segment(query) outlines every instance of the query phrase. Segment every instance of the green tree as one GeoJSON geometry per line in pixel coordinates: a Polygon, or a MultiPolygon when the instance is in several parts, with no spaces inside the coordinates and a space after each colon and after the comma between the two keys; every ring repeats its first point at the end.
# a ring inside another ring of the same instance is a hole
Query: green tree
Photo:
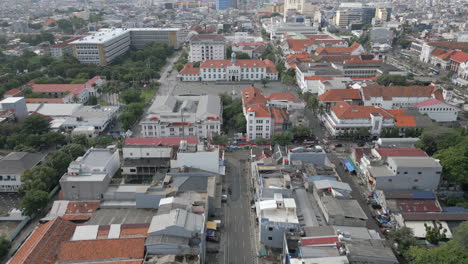
{"type": "Polygon", "coordinates": [[[268,82],[268,79],[266,78],[262,78],[261,80],[261,84],[262,83],[264,88],[265,88],[268,82]]]}
{"type": "Polygon", "coordinates": [[[11,242],[3,236],[0,236],[0,259],[1,259],[6,256],[11,246],[11,242]]]}
{"type": "Polygon", "coordinates": [[[366,137],[370,136],[370,133],[368,129],[366,128],[361,127],[357,132],[357,136],[362,137],[366,137]]]}
{"type": "Polygon", "coordinates": [[[69,165],[72,161],[73,160],[71,156],[67,153],[60,150],[51,154],[51,155],[47,160],[46,165],[51,168],[53,169],[60,175],[64,174],[67,170],[69,165]]]}
{"type": "Polygon", "coordinates": [[[411,45],[412,42],[406,39],[402,38],[401,37],[398,41],[398,43],[401,47],[403,49],[408,49],[411,45]]]}
{"type": "Polygon", "coordinates": [[[26,118],[26,119],[23,124],[22,132],[26,134],[40,134],[45,133],[49,131],[50,123],[47,119],[42,116],[38,114],[33,114],[26,118]]]}
{"type": "Polygon", "coordinates": [[[274,144],[283,145],[281,146],[287,145],[291,143],[291,138],[292,138],[290,133],[280,133],[282,134],[277,134],[273,135],[271,140],[273,144],[274,144]]]}
{"type": "Polygon", "coordinates": [[[231,59],[232,54],[233,50],[232,52],[232,46],[228,46],[226,49],[226,57],[227,59],[231,59]]]}
{"type": "Polygon", "coordinates": [[[20,193],[26,193],[34,189],[46,191],[46,192],[50,190],[57,184],[59,180],[62,175],[58,175],[58,173],[52,168],[43,165],[39,165],[25,171],[21,176],[21,180],[23,183],[20,188],[20,193]]]}
{"type": "Polygon", "coordinates": [[[262,137],[256,137],[255,142],[256,144],[263,145],[269,142],[268,141],[268,140],[262,137]]]}
{"type": "Polygon", "coordinates": [[[37,213],[39,212],[46,207],[50,199],[48,193],[44,191],[35,189],[28,192],[26,194],[21,200],[19,206],[22,211],[25,215],[32,216],[37,213]]]}
{"type": "Polygon", "coordinates": [[[296,126],[292,127],[291,132],[294,137],[306,137],[310,135],[310,128],[302,125],[298,125],[300,126],[296,126]]]}
{"type": "Polygon", "coordinates": [[[213,144],[218,145],[226,145],[228,142],[228,137],[224,135],[215,134],[212,136],[212,140],[213,144]]]}
{"type": "Polygon", "coordinates": [[[141,91],[136,89],[128,89],[120,94],[120,99],[126,104],[128,104],[142,101],[142,98],[141,91]]]}
{"type": "Polygon", "coordinates": [[[196,61],[198,62],[194,62],[193,67],[195,68],[199,68],[201,63],[200,61],[196,61]]]}
{"type": "Polygon", "coordinates": [[[396,242],[398,246],[398,250],[402,253],[404,254],[408,251],[410,247],[416,245],[416,241],[417,242],[412,229],[408,227],[401,227],[390,233],[390,238],[396,242]]]}
{"type": "Polygon", "coordinates": [[[247,53],[241,52],[236,52],[236,58],[239,59],[251,59],[249,55],[247,53]]]}
{"type": "Polygon", "coordinates": [[[92,97],[91,95],[86,103],[86,105],[96,105],[98,104],[98,100],[96,96],[92,95],[92,97]]]}
{"type": "Polygon", "coordinates": [[[425,223],[424,226],[425,226],[426,234],[426,240],[432,244],[437,245],[438,245],[440,241],[443,241],[447,239],[446,235],[447,231],[447,229],[443,227],[441,223],[438,220],[435,225],[436,226],[430,226],[425,223]]]}
{"type": "Polygon", "coordinates": [[[69,155],[70,155],[73,160],[80,156],[84,155],[85,151],[82,145],[76,144],[69,144],[64,146],[59,150],[61,151],[69,155]]]}
{"type": "Polygon", "coordinates": [[[379,85],[388,86],[392,85],[395,86],[403,86],[408,85],[406,77],[401,75],[394,75],[384,74],[380,76],[379,76],[376,81],[379,85]]]}
{"type": "Polygon", "coordinates": [[[78,135],[73,138],[73,143],[76,144],[80,145],[84,147],[88,147],[89,145],[89,141],[87,136],[82,134],[83,135],[78,135]]]}
{"type": "Polygon", "coordinates": [[[246,131],[246,120],[244,115],[242,114],[244,113],[239,113],[235,115],[234,120],[234,124],[237,132],[242,132],[242,133],[246,131]]]}
{"type": "Polygon", "coordinates": [[[441,149],[433,158],[439,159],[441,164],[443,168],[443,176],[451,182],[462,184],[468,184],[468,138],[466,140],[454,146],[450,147],[446,149],[441,149]]]}

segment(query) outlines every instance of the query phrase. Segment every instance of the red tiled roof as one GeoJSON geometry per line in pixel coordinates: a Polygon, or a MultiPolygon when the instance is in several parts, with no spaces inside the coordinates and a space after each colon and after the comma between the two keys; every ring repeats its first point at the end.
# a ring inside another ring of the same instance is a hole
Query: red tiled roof
{"type": "Polygon", "coordinates": [[[289,115],[287,113],[285,109],[272,108],[271,110],[272,116],[274,119],[274,123],[276,124],[280,124],[284,123],[289,119],[289,115]]]}
{"type": "Polygon", "coordinates": [[[316,53],[320,55],[325,54],[342,54],[351,53],[357,49],[361,46],[360,44],[355,42],[349,47],[320,47],[316,49],[316,53]]]}
{"type": "Polygon", "coordinates": [[[28,238],[12,258],[8,262],[8,264],[38,263],[45,264],[52,264],[56,262],[57,253],[62,242],[69,240],[72,236],[76,226],[75,224],[60,217],[58,217],[43,225],[39,226],[28,238]]]}
{"type": "Polygon", "coordinates": [[[70,92],[70,91],[84,87],[84,84],[41,84],[31,83],[32,88],[32,92],[37,93],[61,93],[70,92]]]}
{"type": "Polygon", "coordinates": [[[92,216],[97,210],[100,206],[100,201],[70,201],[68,204],[65,214],[62,217],[67,220],[72,221],[80,221],[89,220],[92,216]]]}
{"type": "Polygon", "coordinates": [[[438,48],[435,48],[431,53],[432,56],[437,56],[441,55],[446,52],[446,50],[438,48]]]}
{"type": "Polygon", "coordinates": [[[82,261],[90,261],[88,262],[106,260],[113,261],[121,259],[138,260],[143,260],[145,247],[144,244],[146,238],[123,238],[121,239],[103,239],[93,240],[69,241],[62,243],[58,256],[59,263],[65,263],[75,261],[75,262],[82,261]]]}
{"type": "Polygon", "coordinates": [[[402,216],[405,221],[438,221],[436,220],[443,221],[464,221],[468,220],[468,213],[456,213],[436,212],[429,212],[425,213],[401,213],[402,216]]]}
{"type": "Polygon", "coordinates": [[[376,107],[372,106],[359,106],[351,105],[346,102],[341,102],[332,107],[331,109],[339,119],[343,119],[366,118],[370,118],[372,113],[377,113],[381,115],[385,118],[393,118],[393,116],[387,111],[381,108],[376,107]]]}
{"type": "Polygon", "coordinates": [[[328,54],[325,54],[318,56],[318,61],[337,62],[343,62],[349,60],[356,59],[358,60],[362,57],[359,55],[338,55],[334,54],[326,55],[328,54]]]}
{"type": "Polygon", "coordinates": [[[329,39],[333,39],[333,37],[327,34],[314,34],[312,35],[303,35],[307,38],[311,40],[317,40],[321,39],[319,40],[329,39]]]}
{"type": "Polygon", "coordinates": [[[317,97],[323,102],[338,102],[348,100],[360,100],[361,98],[360,91],[357,89],[333,89],[324,93],[317,97]]]}
{"type": "Polygon", "coordinates": [[[438,204],[435,200],[397,200],[396,202],[398,208],[400,212],[440,212],[442,211],[438,204]]]}
{"type": "Polygon", "coordinates": [[[381,157],[392,157],[394,156],[399,157],[397,156],[406,157],[426,157],[428,156],[426,152],[418,148],[375,148],[375,151],[377,151],[381,157]]]}
{"type": "Polygon", "coordinates": [[[430,99],[419,103],[414,106],[417,107],[425,107],[439,105],[445,105],[449,106],[453,108],[458,108],[452,105],[437,99],[430,99]]]}
{"type": "Polygon", "coordinates": [[[263,42],[237,42],[239,43],[234,43],[233,46],[262,46],[266,44],[263,42]]]}
{"type": "Polygon", "coordinates": [[[200,68],[195,68],[193,63],[186,63],[183,68],[179,71],[179,74],[184,75],[199,75],[200,73],[200,68]]]}
{"type": "Polygon", "coordinates": [[[55,48],[63,48],[67,46],[68,46],[68,44],[76,40],[78,40],[84,37],[82,36],[77,36],[79,37],[74,37],[67,40],[63,42],[55,44],[50,47],[55,48]]]}
{"type": "Polygon", "coordinates": [[[287,39],[287,41],[289,48],[290,49],[294,51],[302,51],[309,46],[313,45],[313,41],[309,39],[287,39]]]}
{"type": "Polygon", "coordinates": [[[268,101],[269,100],[279,100],[284,101],[284,100],[292,102],[300,102],[300,100],[292,93],[273,93],[267,96],[268,101]]]}
{"type": "Polygon", "coordinates": [[[242,91],[242,101],[244,106],[247,106],[255,104],[266,104],[267,100],[260,89],[253,86],[242,91]]]}
{"type": "MultiPolygon", "coordinates": [[[[271,113],[269,108],[264,104],[256,104],[248,106],[246,108],[247,113],[248,112],[254,112],[256,117],[271,117],[271,113]]],[[[273,110],[275,110],[274,108],[273,110]]]]}
{"type": "Polygon", "coordinates": [[[461,63],[468,61],[468,53],[466,52],[460,51],[456,51],[455,54],[452,55],[451,60],[461,63]]]}
{"type": "Polygon", "coordinates": [[[426,43],[430,46],[442,48],[451,49],[467,49],[468,47],[468,42],[457,42],[449,41],[445,41],[443,42],[432,42],[426,43]]]}
{"type": "Polygon", "coordinates": [[[303,80],[312,80],[310,81],[314,80],[321,81],[330,80],[334,79],[332,77],[328,77],[316,76],[308,76],[303,78],[305,79],[303,80]]]}
{"type": "Polygon", "coordinates": [[[22,94],[21,90],[14,88],[12,89],[11,89],[4,93],[4,95],[8,95],[13,96],[20,95],[22,94]]]}
{"type": "Polygon", "coordinates": [[[439,58],[443,60],[447,60],[446,61],[450,60],[451,56],[457,51],[451,50],[448,51],[442,54],[437,56],[439,58]]]}
{"type": "Polygon", "coordinates": [[[301,238],[301,242],[300,240],[302,246],[312,246],[329,245],[333,245],[340,241],[338,237],[339,236],[324,236],[322,237],[317,237],[305,238],[301,238]]]}
{"type": "Polygon", "coordinates": [[[361,160],[364,155],[371,155],[371,153],[372,149],[368,148],[354,148],[354,154],[355,158],[354,162],[360,164],[361,160]]]}
{"type": "Polygon", "coordinates": [[[25,98],[26,103],[64,103],[63,98],[25,98]]]}
{"type": "Polygon", "coordinates": [[[415,116],[395,116],[395,126],[398,127],[416,127],[417,125],[416,121],[414,117],[415,116]]]}
{"type": "Polygon", "coordinates": [[[393,97],[438,97],[437,93],[440,93],[440,97],[442,95],[439,88],[432,86],[386,86],[388,87],[377,85],[369,85],[362,88],[363,96],[366,100],[370,100],[371,97],[383,97],[383,100],[392,100],[393,97]]]}
{"type": "Polygon", "coordinates": [[[184,137],[186,138],[178,137],[166,137],[164,138],[126,138],[125,141],[125,146],[139,145],[148,146],[179,146],[181,140],[186,140],[189,145],[193,145],[197,144],[198,141],[196,137],[184,137]]]}

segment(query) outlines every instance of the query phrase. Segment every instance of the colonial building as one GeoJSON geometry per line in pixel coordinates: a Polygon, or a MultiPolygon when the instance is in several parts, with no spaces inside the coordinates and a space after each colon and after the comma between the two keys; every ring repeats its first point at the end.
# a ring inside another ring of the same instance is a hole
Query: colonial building
{"type": "Polygon", "coordinates": [[[458,113],[461,110],[456,107],[445,102],[435,99],[431,99],[419,103],[414,106],[419,110],[420,113],[425,114],[430,118],[435,121],[440,122],[451,122],[456,121],[458,117],[458,113]]]}
{"type": "Polygon", "coordinates": [[[256,59],[242,60],[237,60],[234,52],[231,60],[205,60],[200,64],[199,68],[195,68],[193,63],[187,63],[181,71],[179,72],[178,77],[181,81],[246,81],[244,80],[253,81],[259,81],[263,79],[274,80],[278,80],[278,73],[273,62],[269,60],[260,60],[256,59]]]}
{"type": "Polygon", "coordinates": [[[217,134],[221,133],[222,117],[221,102],[219,96],[207,95],[198,95],[184,96],[159,96],[153,105],[148,110],[149,114],[141,121],[142,137],[195,137],[203,137],[210,138],[213,134],[217,134]]]}
{"type": "Polygon", "coordinates": [[[215,34],[202,34],[200,35],[194,35],[190,40],[190,46],[189,61],[192,62],[202,61],[209,60],[221,60],[225,59],[225,40],[224,36],[215,34]]]}
{"type": "Polygon", "coordinates": [[[362,88],[362,98],[364,106],[378,106],[384,109],[395,109],[411,107],[418,103],[431,99],[443,100],[442,92],[439,88],[432,86],[390,86],[386,87],[377,85],[369,85],[362,88]]]}

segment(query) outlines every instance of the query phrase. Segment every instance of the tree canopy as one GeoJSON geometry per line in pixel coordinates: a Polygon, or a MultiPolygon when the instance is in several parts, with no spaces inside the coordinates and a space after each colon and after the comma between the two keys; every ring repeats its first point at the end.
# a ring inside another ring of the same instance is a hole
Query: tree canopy
{"type": "Polygon", "coordinates": [[[47,192],[40,190],[33,190],[31,191],[26,193],[26,194],[22,199],[19,206],[24,214],[30,216],[32,216],[46,207],[49,201],[50,200],[47,192]]]}
{"type": "Polygon", "coordinates": [[[408,85],[406,77],[401,75],[394,75],[384,74],[380,76],[379,76],[376,81],[379,85],[388,86],[392,86],[390,85],[397,86],[403,86],[408,85]]]}
{"type": "Polygon", "coordinates": [[[290,144],[291,142],[292,137],[291,134],[286,132],[286,133],[277,134],[273,135],[271,140],[273,144],[275,144],[282,145],[282,146],[290,144]]]}

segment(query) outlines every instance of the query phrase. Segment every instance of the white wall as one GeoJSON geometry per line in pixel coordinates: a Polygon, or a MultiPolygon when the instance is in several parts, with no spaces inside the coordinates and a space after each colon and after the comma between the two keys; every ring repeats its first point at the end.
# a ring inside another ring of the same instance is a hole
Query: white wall
{"type": "Polygon", "coordinates": [[[220,164],[219,151],[217,148],[212,151],[194,152],[186,152],[188,153],[181,152],[177,153],[177,159],[174,161],[171,160],[171,168],[180,168],[184,166],[194,168],[200,169],[215,173],[220,173],[220,164]]]}
{"type": "Polygon", "coordinates": [[[170,158],[172,149],[169,147],[124,147],[123,150],[123,158],[126,159],[153,158],[170,158]]]}

